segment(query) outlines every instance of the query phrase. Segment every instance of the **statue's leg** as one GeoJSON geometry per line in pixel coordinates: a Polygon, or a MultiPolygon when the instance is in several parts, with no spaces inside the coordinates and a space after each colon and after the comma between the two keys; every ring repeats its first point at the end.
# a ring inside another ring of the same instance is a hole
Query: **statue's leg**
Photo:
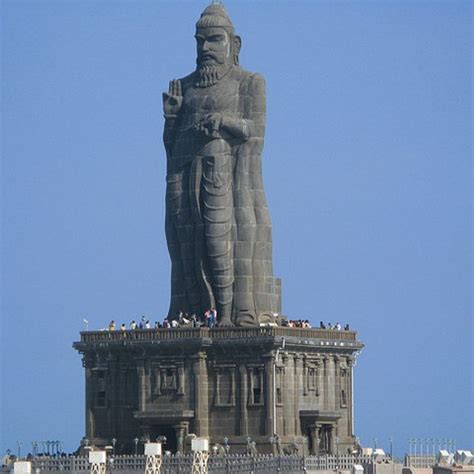
{"type": "Polygon", "coordinates": [[[201,191],[201,186],[203,171],[202,157],[198,156],[193,162],[191,167],[189,185],[189,189],[190,205],[194,223],[194,255],[196,278],[199,286],[201,307],[194,312],[202,316],[206,310],[216,307],[216,304],[212,287],[208,265],[207,256],[207,248],[205,240],[205,226],[202,212],[201,191]]]}
{"type": "Polygon", "coordinates": [[[231,325],[231,321],[233,294],[234,273],[233,256],[233,247],[231,232],[233,219],[232,172],[230,147],[221,139],[215,142],[224,142],[217,153],[205,156],[203,160],[202,193],[202,214],[203,218],[208,262],[214,296],[216,303],[218,315],[218,321],[220,325],[231,325]]]}
{"type": "Polygon", "coordinates": [[[176,318],[180,311],[187,312],[196,312],[200,305],[199,288],[195,277],[194,236],[194,223],[190,207],[188,187],[189,183],[189,167],[180,172],[168,176],[167,181],[166,207],[167,211],[166,230],[168,246],[172,262],[172,298],[169,317],[176,318]]]}
{"type": "Polygon", "coordinates": [[[179,308],[185,304],[185,293],[181,286],[180,282],[183,280],[183,270],[180,255],[180,246],[177,236],[175,224],[171,216],[166,215],[165,222],[165,230],[168,248],[171,261],[171,293],[170,304],[168,312],[168,319],[179,313],[179,308]]]}
{"type": "Polygon", "coordinates": [[[178,214],[181,206],[182,198],[182,174],[175,173],[167,175],[165,229],[167,244],[171,261],[171,292],[170,305],[167,318],[170,319],[176,317],[180,310],[186,303],[186,295],[183,283],[184,279],[184,273],[181,255],[181,246],[178,237],[177,227],[178,221],[178,214]]]}

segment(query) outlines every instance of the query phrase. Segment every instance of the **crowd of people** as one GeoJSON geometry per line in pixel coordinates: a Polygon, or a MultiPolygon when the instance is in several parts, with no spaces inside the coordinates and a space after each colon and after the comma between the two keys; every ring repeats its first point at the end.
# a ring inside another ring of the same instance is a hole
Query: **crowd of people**
{"type": "Polygon", "coordinates": [[[218,321],[216,308],[205,311],[203,315],[199,316],[192,314],[180,312],[175,319],[164,318],[163,322],[155,321],[153,325],[145,315],[139,321],[132,320],[129,324],[128,329],[125,323],[122,323],[119,327],[114,320],[110,321],[107,330],[112,331],[120,330],[121,331],[143,329],[153,329],[187,327],[206,327],[211,328],[216,326],[218,321]]]}
{"type": "Polygon", "coordinates": [[[308,320],[304,320],[300,319],[298,320],[283,320],[282,325],[286,327],[303,328],[310,328],[312,327],[308,320]]]}
{"type": "Polygon", "coordinates": [[[322,321],[320,321],[320,325],[319,328],[322,329],[342,330],[350,331],[350,327],[349,324],[346,324],[343,328],[339,322],[337,322],[334,324],[330,323],[332,322],[327,323],[327,325],[322,321]]]}
{"type": "MultiPolygon", "coordinates": [[[[303,328],[312,328],[311,323],[307,320],[298,319],[300,320],[283,320],[282,325],[286,327],[303,328]]],[[[347,324],[343,327],[338,321],[334,324],[330,322],[326,324],[322,321],[320,321],[319,329],[345,330],[347,331],[351,330],[349,324],[347,324]]]]}
{"type": "MultiPolygon", "coordinates": [[[[177,317],[172,319],[164,318],[163,322],[155,321],[153,325],[145,315],[139,321],[132,320],[129,324],[128,329],[124,322],[119,327],[114,320],[110,321],[109,326],[103,330],[114,331],[118,330],[121,331],[143,329],[153,329],[187,327],[206,327],[211,328],[216,326],[218,322],[217,310],[215,308],[205,311],[200,317],[199,315],[180,312],[177,317]]],[[[308,319],[291,320],[284,318],[281,323],[283,327],[298,328],[313,328],[308,319]]],[[[351,329],[348,323],[344,327],[338,322],[334,323],[328,322],[327,324],[320,320],[319,329],[343,330],[348,331],[351,329]]]]}

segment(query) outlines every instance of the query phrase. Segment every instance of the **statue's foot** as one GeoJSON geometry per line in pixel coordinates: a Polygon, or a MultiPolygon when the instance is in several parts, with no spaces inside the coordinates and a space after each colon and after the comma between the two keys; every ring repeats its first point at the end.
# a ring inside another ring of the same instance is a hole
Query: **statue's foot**
{"type": "Polygon", "coordinates": [[[240,310],[236,315],[236,323],[238,326],[245,327],[254,327],[259,325],[258,320],[254,312],[245,310],[240,310]]]}
{"type": "Polygon", "coordinates": [[[220,327],[233,327],[234,325],[230,319],[226,318],[218,322],[217,326],[220,327]]]}

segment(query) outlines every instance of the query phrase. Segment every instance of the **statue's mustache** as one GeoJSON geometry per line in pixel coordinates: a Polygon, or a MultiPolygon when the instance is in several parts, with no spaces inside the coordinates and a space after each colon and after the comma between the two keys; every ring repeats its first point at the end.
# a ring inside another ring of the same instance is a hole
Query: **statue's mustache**
{"type": "Polygon", "coordinates": [[[200,54],[200,58],[201,60],[206,59],[212,59],[216,60],[217,58],[213,53],[205,52],[207,53],[202,53],[200,54]]]}
{"type": "Polygon", "coordinates": [[[202,53],[198,55],[197,60],[197,64],[207,63],[211,63],[220,64],[222,63],[217,56],[212,53],[208,52],[204,53],[202,53]]]}

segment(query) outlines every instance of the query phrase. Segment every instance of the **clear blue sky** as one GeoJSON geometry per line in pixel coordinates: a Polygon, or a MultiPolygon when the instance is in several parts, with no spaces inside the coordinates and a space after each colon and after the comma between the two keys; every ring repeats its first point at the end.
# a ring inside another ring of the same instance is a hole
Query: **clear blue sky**
{"type": "MultiPolygon", "coordinates": [[[[397,452],[405,452],[408,437],[456,438],[459,446],[474,448],[471,208],[473,4],[468,1],[227,1],[226,6],[243,41],[241,61],[244,68],[266,75],[268,113],[264,163],[264,178],[273,221],[275,273],[283,279],[284,311],[290,317],[352,324],[366,346],[356,368],[356,431],[366,446],[376,437],[385,448],[392,434],[397,452]]],[[[164,233],[165,157],[161,138],[163,122],[160,98],[170,79],[188,74],[195,66],[194,24],[207,1],[2,1],[2,238],[1,431],[0,454],[20,440],[26,445],[32,440],[63,439],[67,450],[75,450],[84,430],[84,378],[80,357],[70,348],[88,318],[91,328],[103,328],[110,319],[126,323],[144,313],[154,320],[164,317],[169,299],[169,262],[164,233]]]]}

